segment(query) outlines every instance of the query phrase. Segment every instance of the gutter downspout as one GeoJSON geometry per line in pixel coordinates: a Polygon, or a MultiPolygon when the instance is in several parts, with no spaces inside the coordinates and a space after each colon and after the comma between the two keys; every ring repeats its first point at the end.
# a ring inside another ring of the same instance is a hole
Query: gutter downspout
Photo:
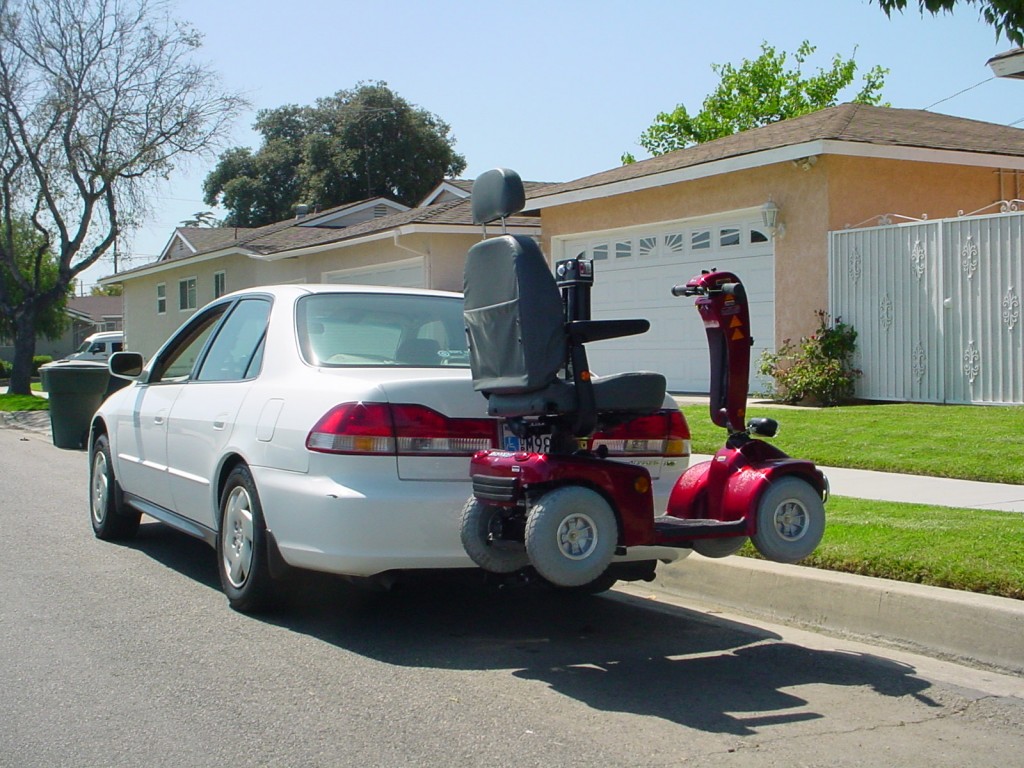
{"type": "Polygon", "coordinates": [[[433,288],[432,273],[432,263],[430,250],[422,251],[402,244],[401,240],[403,236],[400,229],[396,229],[393,234],[393,242],[396,247],[400,249],[417,255],[423,258],[425,287],[429,289],[433,288]]]}

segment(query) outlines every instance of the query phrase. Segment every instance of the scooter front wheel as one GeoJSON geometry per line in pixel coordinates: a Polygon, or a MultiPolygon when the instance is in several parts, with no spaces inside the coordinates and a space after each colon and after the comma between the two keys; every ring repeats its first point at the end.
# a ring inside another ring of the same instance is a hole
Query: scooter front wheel
{"type": "Polygon", "coordinates": [[[614,511],[601,495],[590,489],[578,486],[564,486],[545,493],[531,509],[527,519],[525,535],[526,550],[531,564],[543,578],[560,587],[578,587],[592,582],[603,574],[612,560],[618,541],[618,528],[614,511]]]}
{"type": "Polygon", "coordinates": [[[767,559],[775,562],[794,563],[810,555],[821,541],[825,525],[825,514],[824,505],[818,492],[806,481],[797,477],[785,477],[772,483],[759,500],[756,515],[756,532],[751,538],[758,551],[767,559]]]}

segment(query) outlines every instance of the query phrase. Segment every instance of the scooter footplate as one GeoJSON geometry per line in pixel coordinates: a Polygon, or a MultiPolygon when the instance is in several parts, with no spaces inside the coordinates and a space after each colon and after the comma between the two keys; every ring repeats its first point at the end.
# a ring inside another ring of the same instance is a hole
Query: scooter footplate
{"type": "Polygon", "coordinates": [[[684,519],[665,515],[654,519],[655,538],[660,543],[698,538],[730,535],[745,535],[747,528],[747,523],[746,519],[727,521],[723,521],[711,519],[684,519]]]}

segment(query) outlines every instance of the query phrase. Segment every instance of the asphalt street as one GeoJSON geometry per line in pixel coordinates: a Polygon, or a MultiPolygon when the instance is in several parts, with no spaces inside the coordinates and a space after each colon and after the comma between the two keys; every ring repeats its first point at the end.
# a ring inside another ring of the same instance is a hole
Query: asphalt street
{"type": "Polygon", "coordinates": [[[589,600],[518,587],[498,589],[470,575],[421,577],[392,594],[362,595],[336,579],[304,579],[287,611],[262,618],[232,613],[218,587],[212,549],[145,519],[138,540],[124,546],[95,541],[88,524],[86,455],[53,447],[47,436],[16,429],[0,430],[0,766],[541,766],[986,766],[1015,765],[1024,746],[1024,679],[733,616],[709,606],[694,607],[642,584],[589,600]]]}

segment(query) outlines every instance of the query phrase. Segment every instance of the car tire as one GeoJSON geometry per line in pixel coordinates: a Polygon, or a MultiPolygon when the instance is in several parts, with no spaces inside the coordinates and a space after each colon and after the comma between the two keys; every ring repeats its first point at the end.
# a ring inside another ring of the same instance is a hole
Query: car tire
{"type": "Polygon", "coordinates": [[[90,460],[90,515],[92,527],[96,538],[108,541],[133,539],[139,529],[141,514],[124,503],[122,490],[115,476],[108,437],[101,433],[93,442],[90,460]]]}
{"type": "Polygon", "coordinates": [[[482,502],[475,498],[469,498],[462,511],[460,533],[463,546],[470,558],[481,568],[491,573],[504,574],[514,573],[528,566],[530,561],[522,544],[515,541],[501,539],[502,508],[482,502]]]}
{"type": "Polygon", "coordinates": [[[748,537],[742,536],[737,537],[727,537],[703,539],[695,539],[692,543],[692,549],[699,554],[708,558],[722,558],[736,553],[748,541],[748,537]]]}
{"type": "Polygon", "coordinates": [[[257,490],[249,468],[239,464],[228,476],[221,494],[220,509],[220,526],[217,535],[216,548],[221,585],[231,607],[242,613],[256,613],[275,607],[279,597],[277,584],[271,575],[265,523],[257,490]]]}
{"type": "Polygon", "coordinates": [[[604,573],[611,561],[618,543],[618,528],[615,514],[608,502],[597,492],[581,486],[564,486],[545,493],[530,510],[527,520],[525,536],[526,550],[532,565],[543,578],[559,587],[581,587],[595,581],[604,573]]]}
{"type": "Polygon", "coordinates": [[[825,525],[825,510],[820,494],[806,481],[797,477],[786,477],[771,483],[758,502],[756,514],[756,532],[751,538],[758,551],[768,560],[783,563],[794,563],[810,555],[821,541],[825,525]]]}

